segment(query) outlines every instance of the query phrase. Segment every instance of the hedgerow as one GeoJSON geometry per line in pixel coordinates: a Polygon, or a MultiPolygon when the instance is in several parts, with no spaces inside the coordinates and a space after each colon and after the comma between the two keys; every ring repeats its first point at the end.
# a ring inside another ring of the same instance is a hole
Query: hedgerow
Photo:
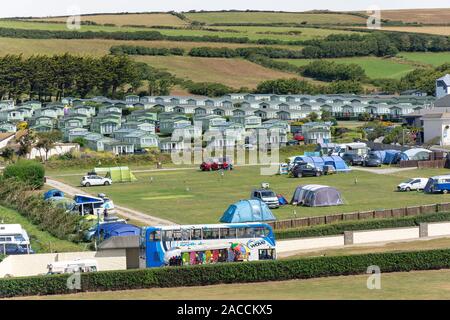
{"type": "Polygon", "coordinates": [[[16,163],[8,165],[3,172],[4,179],[15,178],[26,183],[36,189],[41,188],[44,184],[45,169],[44,169],[43,165],[38,162],[30,160],[21,160],[16,163]]]}
{"type": "MultiPolygon", "coordinates": [[[[210,285],[226,283],[243,283],[313,278],[346,275],[364,274],[369,266],[375,265],[380,267],[381,272],[406,272],[414,270],[432,270],[450,267],[450,250],[431,250],[397,253],[384,253],[344,256],[332,256],[273,261],[266,261],[195,266],[154,268],[149,269],[87,273],[81,275],[81,292],[151,288],[155,288],[210,285]]],[[[0,279],[0,297],[7,297],[33,295],[43,295],[75,293],[66,286],[69,275],[57,275],[55,276],[43,276],[0,279]]]]}
{"type": "Polygon", "coordinates": [[[395,228],[419,226],[420,223],[446,221],[450,221],[450,215],[449,211],[444,213],[436,213],[396,218],[379,219],[343,222],[336,223],[317,226],[298,228],[279,230],[275,230],[275,236],[277,240],[286,239],[310,237],[318,237],[343,234],[346,231],[369,230],[388,228],[395,228]]]}

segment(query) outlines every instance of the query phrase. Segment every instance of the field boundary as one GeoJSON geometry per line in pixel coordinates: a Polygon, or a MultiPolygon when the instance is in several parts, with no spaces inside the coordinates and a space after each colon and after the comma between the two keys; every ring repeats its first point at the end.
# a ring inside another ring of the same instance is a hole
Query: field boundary
{"type": "Polygon", "coordinates": [[[392,218],[396,218],[408,216],[415,216],[423,214],[429,214],[450,211],[450,202],[445,203],[441,203],[417,206],[405,207],[389,209],[377,210],[362,211],[347,213],[335,214],[323,216],[289,219],[271,222],[267,223],[275,230],[292,229],[297,228],[321,225],[325,225],[343,221],[356,220],[379,219],[392,218]]]}

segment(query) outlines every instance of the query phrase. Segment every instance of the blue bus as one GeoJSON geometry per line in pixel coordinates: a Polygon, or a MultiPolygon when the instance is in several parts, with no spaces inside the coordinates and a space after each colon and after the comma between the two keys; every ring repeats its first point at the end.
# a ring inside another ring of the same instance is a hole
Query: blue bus
{"type": "Polygon", "coordinates": [[[442,193],[447,194],[450,190],[450,175],[443,175],[441,176],[437,176],[431,177],[428,181],[427,185],[425,186],[424,191],[427,193],[442,193]]]}
{"type": "Polygon", "coordinates": [[[268,225],[263,223],[230,223],[232,224],[187,225],[159,226],[142,228],[140,239],[140,268],[146,268],[166,266],[205,264],[227,262],[234,262],[268,260],[276,259],[275,240],[272,228],[268,225]]]}

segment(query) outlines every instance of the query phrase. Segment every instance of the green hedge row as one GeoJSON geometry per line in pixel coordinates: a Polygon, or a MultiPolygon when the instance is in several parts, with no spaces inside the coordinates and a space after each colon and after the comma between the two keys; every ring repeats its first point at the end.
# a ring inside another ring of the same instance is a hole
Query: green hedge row
{"type": "Polygon", "coordinates": [[[8,165],[3,172],[3,177],[6,179],[12,178],[16,178],[23,182],[24,182],[37,189],[42,187],[44,184],[45,171],[44,166],[40,163],[36,161],[30,160],[21,160],[16,163],[8,165]]]}
{"type": "Polygon", "coordinates": [[[450,221],[450,215],[449,211],[444,213],[436,213],[414,216],[410,216],[398,218],[377,219],[343,222],[316,226],[279,230],[275,230],[275,236],[277,240],[308,237],[315,237],[335,235],[343,234],[346,231],[369,230],[389,228],[394,228],[418,226],[421,223],[431,222],[450,221]]]}
{"type": "MultiPolygon", "coordinates": [[[[381,272],[405,272],[415,270],[430,270],[446,268],[450,268],[450,250],[430,250],[424,251],[393,253],[385,253],[343,256],[321,257],[274,261],[253,262],[181,267],[175,268],[171,267],[148,269],[91,273],[83,274],[81,278],[81,292],[91,291],[120,290],[162,287],[200,286],[227,283],[243,283],[297,279],[302,279],[343,275],[364,274],[369,266],[375,265],[380,267],[381,272]]],[[[0,297],[7,297],[33,295],[42,295],[75,293],[67,288],[68,275],[59,275],[55,276],[47,276],[0,279],[0,297]]]]}

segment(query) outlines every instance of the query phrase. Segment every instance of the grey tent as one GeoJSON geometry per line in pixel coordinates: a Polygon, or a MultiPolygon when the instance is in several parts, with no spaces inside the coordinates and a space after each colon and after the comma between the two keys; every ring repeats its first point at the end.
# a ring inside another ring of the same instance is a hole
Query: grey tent
{"type": "Polygon", "coordinates": [[[290,204],[297,205],[301,205],[313,207],[322,206],[334,206],[343,204],[342,198],[340,192],[336,189],[332,187],[321,185],[307,185],[303,186],[298,186],[295,191],[290,204]]]}
{"type": "Polygon", "coordinates": [[[224,213],[219,222],[226,223],[236,223],[253,222],[268,221],[272,221],[276,220],[266,203],[256,199],[250,200],[242,200],[236,203],[231,205],[224,213]]]}

